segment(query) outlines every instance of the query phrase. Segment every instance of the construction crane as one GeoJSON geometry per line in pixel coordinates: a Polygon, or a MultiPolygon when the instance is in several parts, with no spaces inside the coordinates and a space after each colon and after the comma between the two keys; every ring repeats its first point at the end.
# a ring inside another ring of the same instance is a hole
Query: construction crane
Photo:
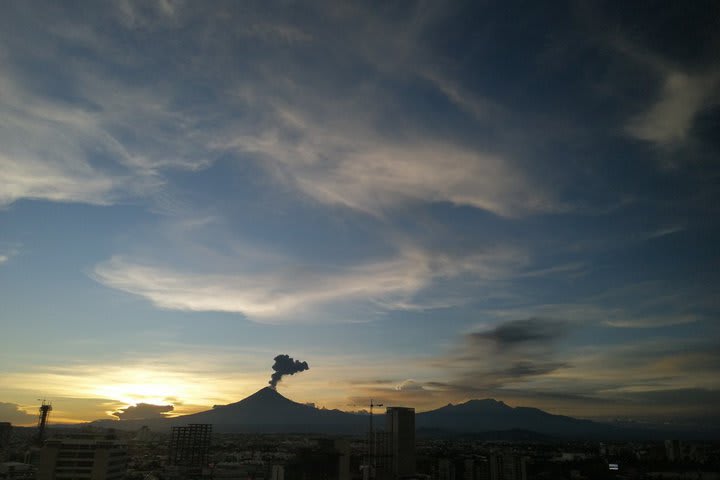
{"type": "Polygon", "coordinates": [[[49,414],[52,410],[52,405],[44,399],[38,399],[38,401],[42,401],[41,405],[39,408],[38,428],[37,439],[38,446],[42,446],[44,440],[45,432],[47,425],[49,414]]]}
{"type": "Polygon", "coordinates": [[[381,407],[385,405],[381,404],[375,404],[371,398],[369,406],[369,427],[368,450],[368,464],[373,470],[375,466],[375,443],[373,419],[373,407],[381,407]]]}

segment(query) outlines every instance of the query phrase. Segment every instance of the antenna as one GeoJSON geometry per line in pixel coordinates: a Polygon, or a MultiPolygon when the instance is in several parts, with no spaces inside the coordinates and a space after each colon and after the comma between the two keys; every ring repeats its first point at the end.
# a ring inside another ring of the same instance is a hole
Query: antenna
{"type": "Polygon", "coordinates": [[[52,405],[44,399],[38,399],[38,401],[42,401],[41,405],[39,408],[38,428],[37,439],[38,446],[42,446],[44,440],[45,432],[47,425],[49,414],[52,410],[52,405]]]}

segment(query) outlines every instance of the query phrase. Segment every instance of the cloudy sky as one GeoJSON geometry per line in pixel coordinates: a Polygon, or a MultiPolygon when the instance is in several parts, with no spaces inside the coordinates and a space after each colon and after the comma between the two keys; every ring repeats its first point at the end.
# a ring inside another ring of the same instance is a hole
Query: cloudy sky
{"type": "Polygon", "coordinates": [[[635,418],[685,421],[720,416],[720,186],[720,5],[716,2],[496,2],[185,2],[177,0],[33,2],[7,2],[0,17],[0,420],[33,424],[39,397],[53,401],[55,422],[185,413],[239,400],[267,384],[274,356],[284,352],[309,363],[310,370],[281,381],[279,391],[293,400],[349,410],[362,410],[370,398],[424,410],[473,398],[489,398],[586,418],[635,418]]]}

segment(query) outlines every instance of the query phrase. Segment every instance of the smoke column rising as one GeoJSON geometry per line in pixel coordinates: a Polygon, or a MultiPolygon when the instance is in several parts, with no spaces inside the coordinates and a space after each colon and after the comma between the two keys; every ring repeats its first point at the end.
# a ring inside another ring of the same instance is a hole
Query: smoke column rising
{"type": "Polygon", "coordinates": [[[309,369],[307,362],[296,360],[286,354],[279,354],[274,359],[275,362],[272,367],[274,371],[269,382],[269,384],[274,390],[278,384],[284,375],[293,375],[296,373],[304,371],[309,369]]]}

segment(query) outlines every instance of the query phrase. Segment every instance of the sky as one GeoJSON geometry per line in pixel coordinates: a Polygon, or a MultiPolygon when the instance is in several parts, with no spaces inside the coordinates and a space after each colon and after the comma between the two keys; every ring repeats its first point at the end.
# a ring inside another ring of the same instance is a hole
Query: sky
{"type": "Polygon", "coordinates": [[[720,134],[720,5],[716,2],[461,2],[216,1],[142,0],[45,2],[36,0],[7,2],[0,17],[0,420],[33,425],[41,398],[53,402],[52,422],[188,413],[239,400],[267,385],[275,355],[284,354],[308,363],[310,370],[282,379],[277,390],[292,400],[351,411],[365,409],[371,399],[422,411],[475,398],[490,398],[584,418],[720,424],[720,134]]]}

